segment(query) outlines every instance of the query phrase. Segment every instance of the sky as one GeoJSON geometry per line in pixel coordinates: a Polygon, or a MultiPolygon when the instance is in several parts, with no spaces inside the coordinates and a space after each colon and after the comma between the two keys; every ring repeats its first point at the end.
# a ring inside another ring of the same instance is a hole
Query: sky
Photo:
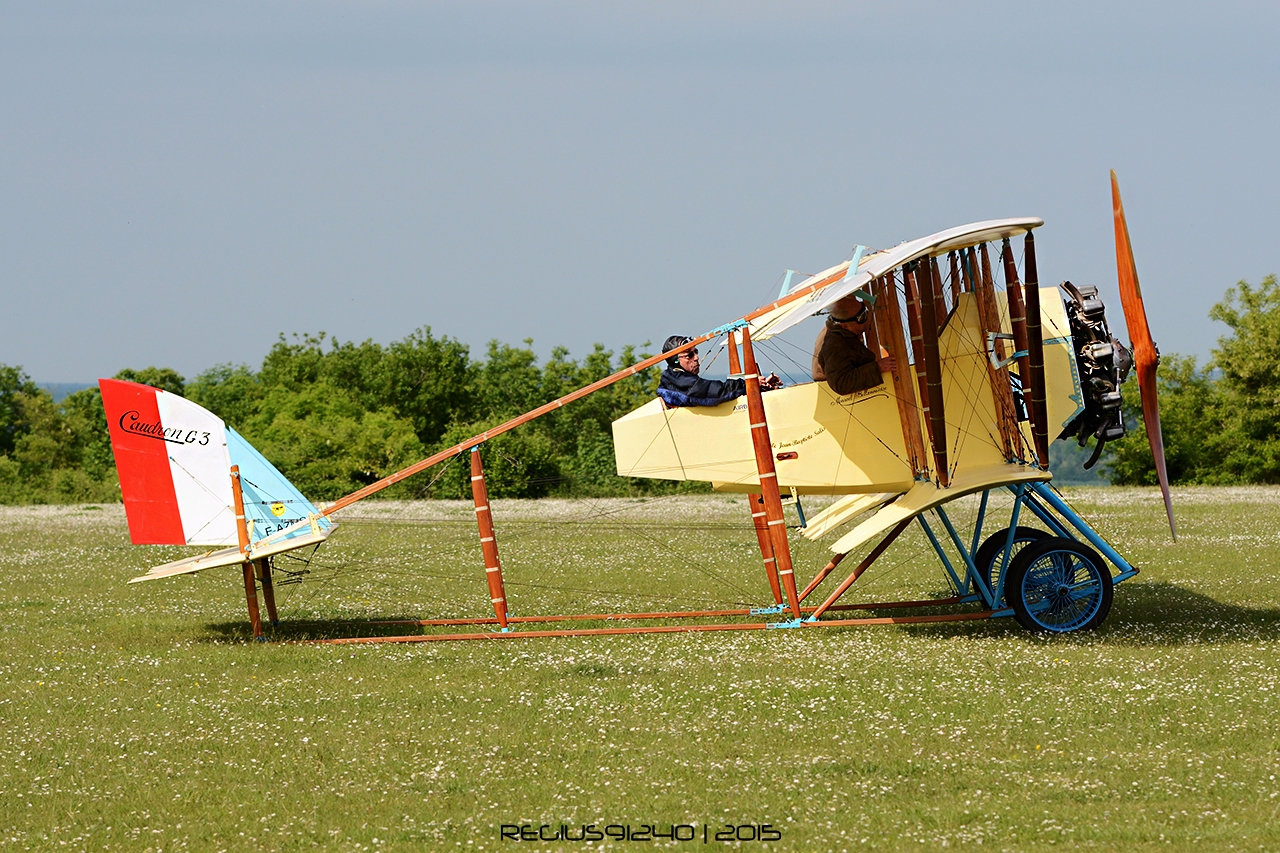
{"type": "Polygon", "coordinates": [[[341,341],[392,343],[423,327],[467,344],[478,359],[492,340],[584,356],[597,341],[613,349],[708,331],[774,299],[785,269],[814,273],[845,260],[857,244],[881,248],[967,222],[1017,216],[1043,217],[1036,241],[1041,281],[1098,285],[1116,330],[1120,327],[1108,170],[1117,170],[1152,332],[1161,350],[1207,359],[1225,327],[1206,318],[1231,285],[1280,272],[1280,168],[1275,150],[1280,124],[1280,5],[1269,3],[785,2],[345,2],[24,2],[0,5],[0,364],[19,365],[37,382],[91,382],[125,368],[171,367],[189,379],[221,363],[258,365],[280,335],[325,333],[341,341]]]}

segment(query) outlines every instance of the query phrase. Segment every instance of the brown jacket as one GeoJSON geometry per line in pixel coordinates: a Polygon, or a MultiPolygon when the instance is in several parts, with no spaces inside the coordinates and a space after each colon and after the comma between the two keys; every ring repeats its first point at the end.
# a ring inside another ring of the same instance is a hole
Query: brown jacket
{"type": "Polygon", "coordinates": [[[827,322],[816,342],[812,374],[815,381],[827,381],[833,391],[842,396],[880,385],[884,381],[873,352],[864,344],[861,334],[848,331],[841,327],[827,322]]]}

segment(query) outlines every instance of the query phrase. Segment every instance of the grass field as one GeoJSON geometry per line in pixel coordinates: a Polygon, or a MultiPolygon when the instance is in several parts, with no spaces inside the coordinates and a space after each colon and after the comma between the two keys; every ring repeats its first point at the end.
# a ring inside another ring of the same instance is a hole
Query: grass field
{"type": "MultiPolygon", "coordinates": [[[[0,508],[0,610],[3,614],[0,702],[0,850],[428,850],[721,848],[793,850],[1080,847],[1103,850],[1279,850],[1280,830],[1280,489],[1195,489],[1176,492],[1181,541],[1170,545],[1157,491],[1079,488],[1066,495],[1143,573],[1117,588],[1110,618],[1095,634],[1046,638],[1025,633],[1012,619],[909,626],[354,646],[249,643],[242,583],[233,569],[129,587],[128,578],[183,551],[130,546],[121,507],[0,508]],[[604,840],[515,842],[501,836],[504,824],[578,835],[591,823],[604,840]],[[646,823],[696,840],[613,840],[627,825],[635,837],[646,823]]],[[[768,596],[742,498],[711,496],[648,501],[495,502],[499,542],[515,613],[760,605],[768,596]]],[[[487,599],[470,505],[387,503],[347,522],[309,566],[303,583],[282,583],[279,640],[348,634],[344,619],[486,615],[487,599]]],[[[917,538],[904,537],[849,593],[854,601],[914,598],[946,592],[943,575],[917,538]]],[[[798,543],[798,574],[805,580],[827,559],[821,544],[798,543]]]]}

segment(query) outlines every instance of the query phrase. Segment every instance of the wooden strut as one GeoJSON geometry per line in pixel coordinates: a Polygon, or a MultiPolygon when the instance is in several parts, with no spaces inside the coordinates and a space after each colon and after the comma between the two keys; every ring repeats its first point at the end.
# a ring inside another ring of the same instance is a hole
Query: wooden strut
{"type": "MultiPolygon", "coordinates": [[[[868,328],[865,333],[866,338],[865,343],[867,347],[878,361],[881,356],[881,348],[879,319],[878,312],[873,309],[869,314],[868,328]]],[[[875,280],[866,288],[873,293],[873,301],[875,280]]]]}
{"type": "Polygon", "coordinates": [[[843,560],[847,553],[837,553],[815,577],[798,596],[802,602],[843,560]]]}
{"type": "Polygon", "coordinates": [[[274,595],[274,587],[270,559],[265,557],[254,561],[257,577],[261,584],[263,600],[266,606],[269,623],[274,627],[280,625],[274,595]]]}
{"type": "Polygon", "coordinates": [[[960,266],[963,284],[963,291],[977,293],[975,257],[973,246],[960,251],[960,266]]]}
{"type": "Polygon", "coordinates": [[[941,304],[941,283],[936,258],[931,258],[928,263],[924,282],[926,295],[922,302],[921,312],[923,349],[929,406],[930,432],[938,484],[945,489],[949,484],[948,455],[942,384],[942,372],[939,354],[939,328],[944,317],[935,314],[931,315],[927,308],[931,303],[936,307],[941,304]]]}
{"type": "MultiPolygon", "coordinates": [[[[1008,366],[1002,366],[994,371],[993,391],[995,395],[999,426],[1007,449],[1005,457],[1011,461],[1024,459],[1022,438],[1013,401],[1008,366]]],[[[996,301],[993,274],[986,243],[979,247],[981,264],[980,271],[980,306],[985,306],[987,331],[999,334],[1002,330],[1000,315],[996,301]]],[[[993,350],[998,360],[1003,362],[1006,353],[1004,341],[998,338],[994,342],[993,350]]]]}
{"type": "Polygon", "coordinates": [[[471,448],[471,482],[477,522],[479,527],[480,541],[484,560],[487,582],[493,608],[499,624],[503,631],[507,630],[508,618],[504,587],[489,499],[481,458],[479,446],[471,448]]]}
{"type": "MultiPolygon", "coordinates": [[[[987,346],[986,334],[1000,332],[998,314],[995,309],[994,295],[984,287],[978,271],[976,253],[971,247],[962,255],[962,264],[966,277],[966,285],[973,293],[983,335],[983,344],[987,346]]],[[[1014,456],[1010,427],[1002,395],[1002,383],[1007,394],[1007,378],[992,362],[990,358],[983,358],[996,418],[996,426],[1000,439],[1003,456],[1007,462],[1013,462],[1014,456]]],[[[999,344],[999,351],[1003,352],[1002,342],[997,338],[990,343],[992,353],[999,344]]]]}
{"type": "Polygon", "coordinates": [[[751,342],[749,327],[742,327],[742,337],[748,411],[750,429],[761,487],[761,494],[765,501],[766,519],[780,580],[794,618],[801,618],[800,606],[781,501],[776,471],[760,386],[759,373],[751,342]]]}
{"type": "Polygon", "coordinates": [[[912,519],[907,518],[898,523],[872,550],[847,578],[828,597],[813,613],[810,618],[816,620],[834,604],[852,585],[869,566],[878,558],[909,524],[912,519]]]}
{"type": "Polygon", "coordinates": [[[1020,284],[1009,240],[1005,238],[1002,245],[1002,256],[1005,278],[1006,295],[1008,300],[1015,352],[1024,354],[1017,357],[1019,379],[1022,385],[1024,406],[1030,416],[1030,407],[1027,399],[1031,369],[1028,353],[1028,341],[1026,325],[1026,311],[1023,291],[1020,284]]]}
{"type": "MultiPolygon", "coordinates": [[[[942,286],[938,268],[938,262],[936,257],[931,257],[926,260],[929,272],[935,282],[932,286],[933,296],[932,302],[936,319],[936,325],[939,330],[943,328],[949,315],[945,299],[944,290],[942,286]]],[[[928,292],[930,286],[927,281],[923,291],[928,292]]]]}
{"type": "Polygon", "coordinates": [[[916,276],[917,264],[904,267],[904,287],[906,296],[907,314],[917,385],[919,390],[920,410],[927,429],[930,447],[933,443],[933,422],[930,416],[928,386],[925,368],[924,350],[921,315],[922,311],[922,299],[916,276]]]}
{"type": "MultiPolygon", "coordinates": [[[[763,496],[753,493],[748,496],[748,505],[770,588],[776,605],[782,603],[782,591],[780,585],[776,560],[767,524],[763,496]]],[[[727,337],[727,344],[729,351],[730,374],[735,376],[743,373],[734,334],[730,333],[727,337]]]]}
{"type": "MultiPolygon", "coordinates": [[[[975,254],[971,248],[964,256],[963,261],[967,282],[972,280],[972,288],[986,346],[986,334],[1000,331],[998,315],[995,309],[994,294],[985,287],[977,271],[975,254]]],[[[1007,389],[1007,378],[992,362],[990,358],[984,358],[989,386],[992,394],[997,427],[1005,460],[1012,463],[1014,458],[1010,427],[1001,392],[1001,384],[1007,389]]],[[[1002,343],[998,338],[993,341],[992,352],[1004,353],[1002,343]]]]}
{"type": "Polygon", "coordinates": [[[1030,411],[1033,437],[1040,468],[1048,471],[1049,451],[1047,402],[1042,321],[1034,240],[1032,232],[1027,231],[1024,242],[1025,292],[1026,317],[1030,374],[1030,411]]]}
{"type": "Polygon", "coordinates": [[[783,599],[778,573],[777,564],[767,522],[767,515],[763,496],[757,493],[753,493],[748,496],[749,508],[766,572],[775,604],[781,604],[783,599]]]}
{"type": "Polygon", "coordinates": [[[253,564],[249,558],[249,538],[246,521],[240,475],[238,465],[232,465],[230,471],[240,553],[243,558],[242,568],[251,627],[255,639],[263,639],[257,592],[257,588],[253,564]]]}
{"type": "Polygon", "coordinates": [[[915,392],[908,371],[912,368],[906,347],[893,272],[870,283],[876,304],[873,313],[878,340],[895,360],[896,369],[891,373],[904,441],[914,477],[920,480],[928,476],[928,468],[915,392]]]}
{"type": "Polygon", "coordinates": [[[964,282],[958,267],[958,252],[953,250],[948,255],[949,263],[951,300],[952,311],[955,310],[959,303],[960,294],[965,290],[970,289],[963,286],[964,282]]]}

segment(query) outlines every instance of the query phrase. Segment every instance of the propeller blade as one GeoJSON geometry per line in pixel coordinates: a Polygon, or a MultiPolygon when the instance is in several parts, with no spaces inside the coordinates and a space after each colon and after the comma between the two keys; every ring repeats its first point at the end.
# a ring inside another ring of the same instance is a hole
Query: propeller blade
{"type": "Polygon", "coordinates": [[[1159,414],[1156,379],[1159,356],[1151,335],[1142,298],[1116,175],[1112,169],[1111,177],[1117,265],[1121,302],[1129,333],[1142,404],[1144,425],[1152,452],[1163,497],[1172,537],[1176,542],[1176,535],[1159,414]]]}

